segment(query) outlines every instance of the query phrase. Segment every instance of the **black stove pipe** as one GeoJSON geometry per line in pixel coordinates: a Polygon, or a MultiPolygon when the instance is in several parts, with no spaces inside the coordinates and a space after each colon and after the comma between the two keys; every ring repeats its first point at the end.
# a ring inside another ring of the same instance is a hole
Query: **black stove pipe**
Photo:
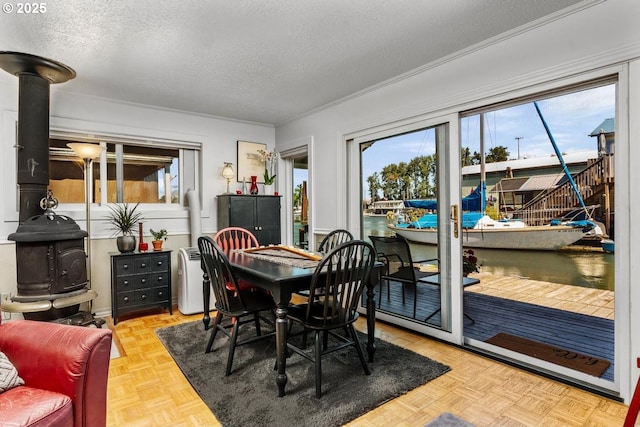
{"type": "Polygon", "coordinates": [[[40,206],[40,200],[46,197],[49,180],[49,102],[50,98],[49,81],[37,75],[27,74],[20,74],[19,79],[18,161],[17,166],[17,182],[19,186],[20,225],[30,217],[42,214],[43,210],[40,206]]]}
{"type": "Polygon", "coordinates": [[[17,183],[19,187],[19,224],[23,223],[29,218],[43,213],[44,209],[40,207],[40,201],[47,196],[47,189],[49,182],[49,122],[50,84],[64,82],[75,77],[75,71],[61,63],[44,58],[28,54],[15,52],[0,52],[0,68],[19,77],[19,104],[17,144],[18,153],[17,176],[17,183]]]}

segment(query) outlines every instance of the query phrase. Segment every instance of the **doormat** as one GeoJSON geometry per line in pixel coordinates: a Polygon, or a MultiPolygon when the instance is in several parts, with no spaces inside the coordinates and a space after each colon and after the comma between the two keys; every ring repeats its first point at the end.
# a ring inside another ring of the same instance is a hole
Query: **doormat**
{"type": "Polygon", "coordinates": [[[484,341],[485,342],[510,350],[533,357],[598,377],[602,376],[611,363],[608,361],[555,346],[519,337],[504,333],[500,333],[484,341]]]}

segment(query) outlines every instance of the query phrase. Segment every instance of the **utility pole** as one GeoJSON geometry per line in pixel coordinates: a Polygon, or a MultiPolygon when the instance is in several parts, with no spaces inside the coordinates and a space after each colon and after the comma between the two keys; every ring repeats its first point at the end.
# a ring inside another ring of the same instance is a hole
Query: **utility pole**
{"type": "Polygon", "coordinates": [[[518,136],[520,137],[515,137],[515,138],[517,141],[518,159],[520,159],[520,140],[524,138],[525,137],[518,136]]]}

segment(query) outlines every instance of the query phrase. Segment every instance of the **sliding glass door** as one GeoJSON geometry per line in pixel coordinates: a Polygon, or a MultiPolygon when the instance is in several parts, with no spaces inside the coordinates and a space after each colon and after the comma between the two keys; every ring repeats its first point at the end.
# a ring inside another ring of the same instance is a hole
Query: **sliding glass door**
{"type": "Polygon", "coordinates": [[[422,121],[350,139],[350,154],[358,156],[360,167],[359,188],[349,188],[360,195],[358,211],[349,216],[359,224],[362,238],[372,240],[382,236],[399,236],[408,243],[412,265],[400,249],[377,248],[380,260],[385,263],[384,270],[391,277],[383,279],[376,291],[377,318],[459,342],[461,335],[461,301],[460,297],[461,265],[460,246],[456,244],[454,233],[459,223],[459,153],[457,144],[450,144],[452,128],[457,135],[456,116],[450,116],[454,122],[438,120],[422,121]],[[402,273],[401,269],[411,269],[413,274],[402,273]]]}
{"type": "Polygon", "coordinates": [[[465,310],[475,321],[465,324],[464,335],[468,344],[550,372],[554,375],[605,388],[613,389],[615,352],[614,327],[614,236],[616,100],[616,78],[609,77],[463,113],[460,123],[462,163],[461,183],[463,195],[480,191],[485,202],[482,212],[494,229],[481,232],[469,229],[462,230],[462,244],[474,253],[477,268],[469,274],[479,282],[465,289],[465,310]],[[498,234],[505,236],[498,245],[491,241],[498,234]]]}

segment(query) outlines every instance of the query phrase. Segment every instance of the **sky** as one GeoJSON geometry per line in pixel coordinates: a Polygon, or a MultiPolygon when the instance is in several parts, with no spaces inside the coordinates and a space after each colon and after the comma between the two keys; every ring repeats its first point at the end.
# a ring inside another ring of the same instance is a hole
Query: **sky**
{"type": "MultiPolygon", "coordinates": [[[[615,117],[615,84],[605,86],[538,101],[539,108],[561,152],[565,153],[597,150],[597,139],[588,135],[606,119],[615,117]]],[[[495,146],[505,146],[510,154],[509,159],[518,159],[518,150],[522,159],[554,155],[553,147],[532,102],[516,106],[485,113],[485,152],[495,146]],[[517,137],[521,137],[518,143],[517,137]]],[[[407,162],[417,156],[435,154],[435,130],[432,128],[412,133],[380,140],[363,152],[363,186],[365,198],[369,198],[366,178],[375,172],[380,173],[383,167],[393,163],[407,162]]],[[[479,151],[479,115],[461,119],[461,147],[469,147],[472,154],[479,151]]]]}

